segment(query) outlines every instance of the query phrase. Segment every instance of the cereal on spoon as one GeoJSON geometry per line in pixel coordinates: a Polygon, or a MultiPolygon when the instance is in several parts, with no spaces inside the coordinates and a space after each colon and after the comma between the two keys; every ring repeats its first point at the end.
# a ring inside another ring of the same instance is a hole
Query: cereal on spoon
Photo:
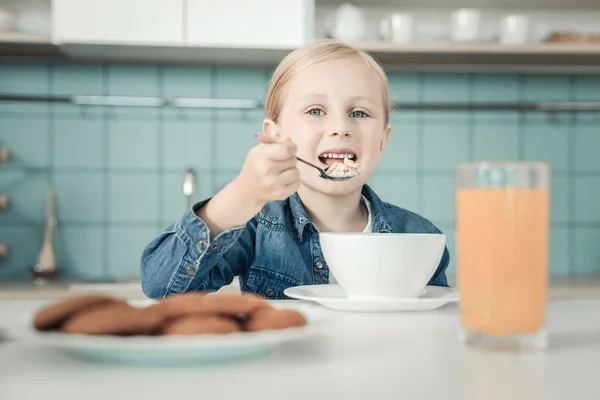
{"type": "Polygon", "coordinates": [[[335,162],[328,167],[325,172],[332,177],[352,177],[357,176],[360,172],[360,165],[349,158],[345,156],[343,162],[335,162]]]}

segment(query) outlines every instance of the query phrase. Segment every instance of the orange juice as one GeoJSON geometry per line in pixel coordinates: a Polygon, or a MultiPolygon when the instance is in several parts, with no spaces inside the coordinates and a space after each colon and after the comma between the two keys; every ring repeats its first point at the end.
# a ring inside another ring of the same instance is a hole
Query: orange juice
{"type": "Polygon", "coordinates": [[[470,332],[478,332],[497,337],[518,334],[536,334],[544,325],[547,280],[549,209],[549,195],[547,189],[509,188],[486,188],[482,189],[460,188],[456,192],[456,229],[458,276],[458,286],[461,298],[461,315],[463,328],[470,332]]]}

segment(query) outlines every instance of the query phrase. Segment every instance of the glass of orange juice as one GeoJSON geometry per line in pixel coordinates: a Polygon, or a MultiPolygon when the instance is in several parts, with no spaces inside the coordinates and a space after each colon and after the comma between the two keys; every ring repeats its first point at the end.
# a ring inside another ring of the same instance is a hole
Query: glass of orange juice
{"type": "Polygon", "coordinates": [[[547,346],[547,336],[545,330],[545,308],[547,295],[549,222],[551,170],[547,163],[510,161],[486,162],[460,163],[455,170],[456,240],[458,287],[460,294],[460,309],[461,321],[460,340],[468,345],[481,348],[528,349],[541,349],[547,346]]]}

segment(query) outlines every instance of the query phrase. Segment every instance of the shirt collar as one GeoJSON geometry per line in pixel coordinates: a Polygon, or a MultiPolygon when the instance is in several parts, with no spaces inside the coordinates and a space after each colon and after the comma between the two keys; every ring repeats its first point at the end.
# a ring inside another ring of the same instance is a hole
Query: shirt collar
{"type": "Polygon", "coordinates": [[[392,227],[387,218],[387,213],[388,207],[375,193],[369,186],[365,184],[362,190],[362,194],[368,199],[371,204],[372,220],[373,228],[373,232],[380,233],[392,233],[392,227]]]}
{"type": "MultiPolygon", "coordinates": [[[[372,222],[373,232],[386,233],[392,233],[392,228],[386,217],[386,206],[370,187],[365,184],[362,189],[362,194],[371,204],[372,222]]],[[[299,241],[303,241],[303,233],[307,225],[312,226],[318,233],[318,229],[309,217],[297,193],[294,193],[289,199],[291,211],[291,215],[293,219],[293,225],[298,236],[299,241]]]]}

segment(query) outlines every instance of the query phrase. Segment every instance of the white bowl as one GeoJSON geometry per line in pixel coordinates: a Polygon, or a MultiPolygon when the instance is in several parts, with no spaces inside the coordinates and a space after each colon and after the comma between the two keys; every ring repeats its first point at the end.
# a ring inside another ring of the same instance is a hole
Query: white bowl
{"type": "Polygon", "coordinates": [[[14,25],[16,18],[16,14],[13,12],[9,10],[0,8],[0,31],[8,31],[12,29],[14,25]]]}
{"type": "Polygon", "coordinates": [[[325,261],[338,282],[350,299],[385,299],[414,298],[420,296],[436,270],[445,250],[446,234],[379,233],[339,233],[327,232],[320,234],[320,241],[325,261]]]}

